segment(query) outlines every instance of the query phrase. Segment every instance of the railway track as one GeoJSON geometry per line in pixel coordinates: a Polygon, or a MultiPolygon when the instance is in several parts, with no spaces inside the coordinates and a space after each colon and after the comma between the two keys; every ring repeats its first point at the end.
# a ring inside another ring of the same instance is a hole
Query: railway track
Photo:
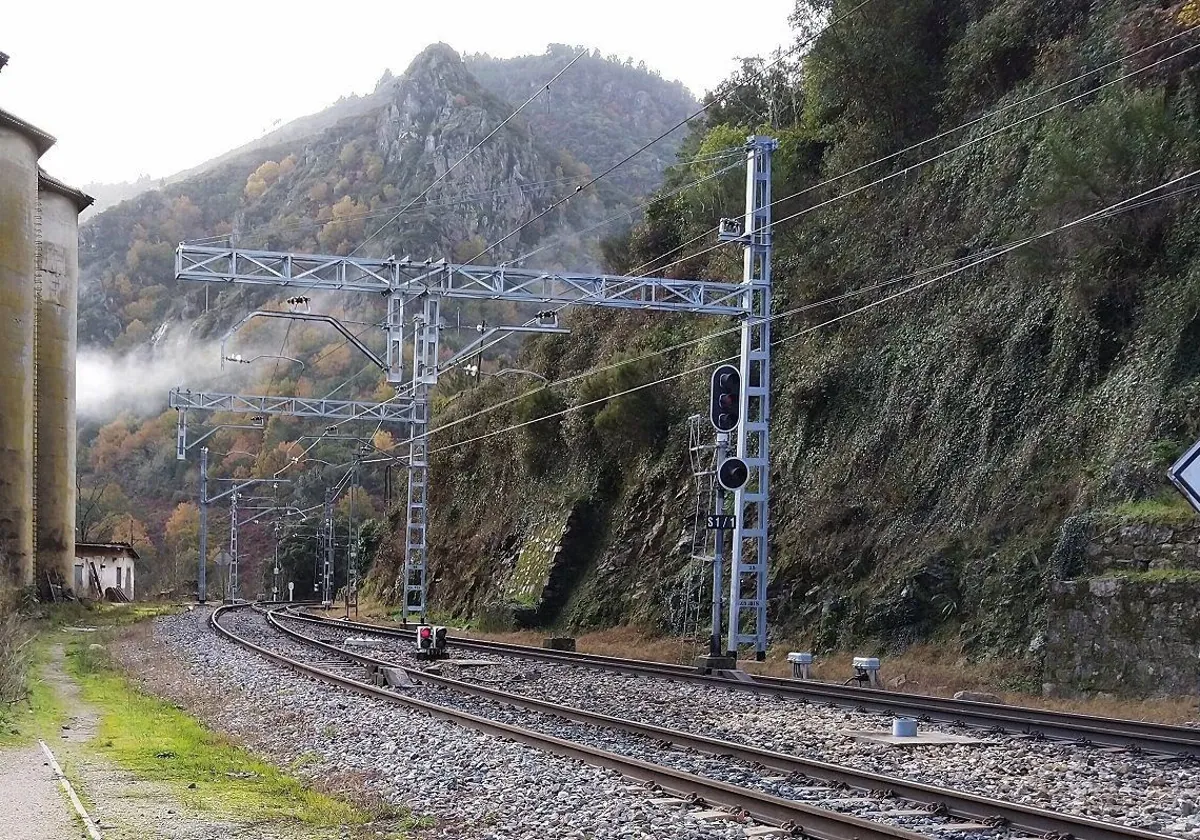
{"type": "Polygon", "coordinates": [[[944,836],[947,831],[966,831],[977,836],[1002,836],[1014,830],[1045,837],[1081,837],[1114,840],[1164,838],[1160,834],[950,790],[587,711],[429,673],[363,654],[305,634],[292,625],[312,628],[326,623],[278,609],[265,613],[265,623],[295,643],[316,652],[323,667],[306,664],[236,636],[221,626],[216,613],[213,620],[218,630],[288,666],[351,688],[413,706],[456,722],[616,770],[630,778],[656,785],[686,799],[700,799],[739,811],[767,824],[801,827],[806,835],[835,838],[944,836]],[[402,670],[414,682],[555,721],[570,721],[597,731],[616,732],[708,757],[726,764],[739,763],[757,774],[789,779],[790,789],[850,792],[832,795],[844,802],[866,803],[878,815],[917,824],[917,830],[858,818],[728,782],[637,759],[530,728],[496,720],[496,707],[485,717],[442,703],[432,704],[364,683],[363,679],[388,667],[402,670]],[[330,664],[339,662],[357,665],[357,678],[333,672],[330,664]]]}
{"type": "MultiPolygon", "coordinates": [[[[624,674],[662,678],[835,705],[871,712],[970,727],[1002,734],[1018,734],[1088,746],[1112,747],[1133,751],[1200,758],[1200,728],[1092,716],[1025,707],[975,702],[801,680],[760,676],[744,681],[700,674],[689,666],[545,649],[507,643],[452,637],[447,643],[462,649],[579,666],[599,668],[624,674]]],[[[410,640],[413,631],[361,622],[335,620],[305,614],[307,620],[410,640]]]]}

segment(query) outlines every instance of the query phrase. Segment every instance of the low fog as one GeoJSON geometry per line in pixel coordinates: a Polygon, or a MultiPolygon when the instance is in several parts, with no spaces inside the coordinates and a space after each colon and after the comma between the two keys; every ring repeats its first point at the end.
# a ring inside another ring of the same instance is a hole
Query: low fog
{"type": "MultiPolygon", "coordinates": [[[[170,346],[160,345],[120,354],[94,348],[82,348],[78,351],[76,390],[78,416],[82,420],[107,420],[124,413],[145,416],[158,414],[167,408],[168,390],[177,386],[198,390],[237,391],[237,384],[246,382],[253,373],[248,367],[227,362],[221,369],[219,344],[182,341],[170,346]]],[[[239,347],[239,353],[252,355],[252,351],[239,347]]]]}

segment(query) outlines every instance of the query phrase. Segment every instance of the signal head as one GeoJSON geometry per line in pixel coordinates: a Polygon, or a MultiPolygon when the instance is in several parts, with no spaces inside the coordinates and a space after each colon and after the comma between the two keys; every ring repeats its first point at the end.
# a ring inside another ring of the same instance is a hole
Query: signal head
{"type": "Polygon", "coordinates": [[[741,458],[731,457],[722,462],[718,467],[717,478],[720,485],[726,490],[735,491],[742,488],[748,481],[749,473],[748,466],[741,458]]]}
{"type": "Polygon", "coordinates": [[[713,373],[711,384],[710,409],[710,421],[717,432],[729,432],[736,428],[739,421],[739,407],[741,380],[740,373],[736,367],[727,364],[719,366],[713,373]]]}

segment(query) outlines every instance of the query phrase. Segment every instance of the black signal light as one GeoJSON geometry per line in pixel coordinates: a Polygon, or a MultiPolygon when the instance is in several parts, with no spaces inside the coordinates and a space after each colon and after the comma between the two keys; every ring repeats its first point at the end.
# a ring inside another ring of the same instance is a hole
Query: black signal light
{"type": "Polygon", "coordinates": [[[712,376],[710,411],[710,420],[715,429],[720,432],[729,432],[736,428],[740,419],[739,414],[739,405],[741,382],[739,370],[735,366],[726,364],[717,367],[712,376]]]}

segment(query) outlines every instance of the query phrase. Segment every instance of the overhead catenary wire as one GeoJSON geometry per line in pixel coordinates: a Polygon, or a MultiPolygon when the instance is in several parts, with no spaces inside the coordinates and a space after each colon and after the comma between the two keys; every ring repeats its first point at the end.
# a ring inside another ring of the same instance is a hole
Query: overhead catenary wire
{"type": "MultiPolygon", "coordinates": [[[[994,129],[915,163],[904,166],[892,172],[772,222],[773,227],[780,225],[905,175],[957,152],[992,138],[1094,94],[1098,91],[1158,67],[1200,47],[1198,43],[1100,84],[1089,90],[1061,101],[1000,127],[994,129]]],[[[872,162],[820,182],[772,202],[771,207],[794,199],[839,181],[850,175],[895,157],[930,142],[933,137],[872,162]]],[[[720,242],[654,269],[661,272],[721,248],[728,243],[720,242]]],[[[712,233],[717,228],[711,228],[692,241],[712,233]]],[[[938,136],[944,136],[959,129],[953,129],[938,136]]],[[[977,124],[980,120],[974,120],[969,125],[977,124]]]]}
{"type": "MultiPolygon", "coordinates": [[[[616,369],[698,345],[740,331],[740,324],[704,334],[685,341],[596,367],[543,384],[462,417],[448,422],[429,431],[429,435],[441,432],[491,413],[542,391],[559,387],[616,369]]],[[[769,320],[779,319],[817,308],[833,304],[964,262],[970,258],[960,258],[848,291],[817,301],[804,304],[774,315],[769,320]]]]}
{"type": "MultiPolygon", "coordinates": [[[[843,194],[838,197],[806,209],[805,210],[775,222],[774,224],[779,224],[788,221],[813,210],[826,205],[849,195],[866,188],[885,181],[911,170],[911,169],[929,162],[931,162],[973,144],[1003,131],[1009,130],[1017,125],[1024,123],[1043,115],[1057,108],[1078,100],[1098,90],[1124,80],[1132,76],[1149,70],[1188,52],[1200,45],[1193,45],[1164,58],[1138,69],[1125,74],[1117,78],[1104,83],[1084,93],[1055,104],[1048,108],[1003,127],[990,132],[979,138],[975,138],[950,150],[948,150],[927,160],[913,166],[907,167],[897,172],[891,173],[883,178],[871,183],[858,188],[850,193],[843,194]]],[[[474,416],[479,416],[483,413],[489,412],[521,399],[529,394],[525,394],[502,402],[481,412],[477,412],[474,416]]],[[[694,254],[657,269],[662,271],[671,266],[687,260],[706,252],[702,251],[698,254],[694,254]]],[[[442,431],[450,425],[449,423],[447,426],[439,427],[433,430],[429,430],[426,434],[427,436],[439,431],[442,431]]],[[[453,421],[453,425],[473,419],[473,415],[472,417],[461,418],[457,421],[453,421]]],[[[785,197],[772,203],[774,204],[796,197],[796,193],[794,195],[785,197]]],[[[1021,101],[1026,101],[1041,95],[1048,91],[1044,91],[1021,101]]],[[[900,153],[896,153],[886,158],[880,159],[881,161],[892,158],[901,153],[906,150],[901,150],[900,153]]],[[[922,143],[914,144],[913,149],[930,141],[922,141],[922,143]]],[[[822,185],[816,185],[801,192],[807,192],[822,185]]],[[[847,175],[849,173],[845,173],[832,180],[839,180],[847,175]]],[[[596,371],[592,371],[582,375],[595,375],[596,371]]],[[[949,132],[943,132],[941,137],[958,129],[953,129],[949,132]]],[[[1011,108],[1007,107],[996,112],[998,113],[1011,108]]],[[[534,393],[540,389],[532,389],[529,393],[534,393]]],[[[976,124],[980,121],[978,119],[970,123],[972,124],[976,124]]],[[[1112,64],[1118,62],[1111,62],[1104,67],[1112,66],[1112,64]]],[[[1061,88],[1063,85],[1059,85],[1051,89],[1061,88]]],[[[712,250],[720,246],[713,246],[714,247],[705,250],[712,250]]],[[[617,364],[626,364],[631,362],[626,361],[617,364]]],[[[1139,53],[1144,51],[1145,47],[1143,50],[1136,51],[1139,53]]],[[[707,235],[708,232],[706,232],[700,236],[707,235]]],[[[1173,39],[1164,39],[1164,42],[1173,39]]],[[[1014,103],[1013,107],[1020,103],[1014,103]]],[[[705,338],[701,340],[707,340],[707,336],[705,338]]]]}
{"type": "MultiPolygon", "coordinates": [[[[662,194],[658,194],[634,207],[609,217],[582,230],[569,232],[560,237],[512,259],[509,264],[514,265],[524,262],[533,256],[557,245],[561,238],[574,238],[583,236],[647,208],[656,202],[669,198],[742,167],[743,163],[739,161],[723,167],[662,194]]],[[[732,156],[741,157],[740,149],[724,157],[732,156]]]]}
{"type": "MultiPolygon", "coordinates": [[[[990,250],[987,254],[974,258],[960,266],[931,278],[912,284],[897,292],[784,337],[772,341],[772,346],[780,345],[847,319],[927,287],[939,281],[979,266],[1019,249],[1072,228],[1172,197],[1175,193],[1169,193],[1152,200],[1146,198],[1166,188],[1200,175],[1200,168],[1133,196],[1061,225],[990,250]]],[[[433,449],[430,455],[458,448],[516,430],[542,421],[559,417],[623,396],[707,370],[724,363],[734,361],[738,356],[729,357],[704,363],[646,383],[641,384],[526,421],[433,449]]],[[[773,321],[785,315],[781,313],[765,320],[773,321]]],[[[430,435],[442,429],[430,430],[430,435]]],[[[1178,193],[1186,193],[1192,190],[1182,190],[1178,193]]]]}
{"type": "MultiPolygon", "coordinates": [[[[377,207],[366,212],[339,217],[336,221],[343,222],[359,221],[383,216],[399,208],[404,212],[429,208],[444,208],[467,204],[477,204],[480,199],[522,194],[534,188],[559,184],[577,180],[577,176],[571,176],[521,183],[516,186],[471,192],[465,192],[441,199],[428,199],[417,204],[399,203],[377,207]]],[[[721,161],[739,154],[740,150],[728,149],[679,160],[672,164],[674,168],[721,161]]],[[[291,224],[278,226],[254,232],[253,236],[273,235],[300,229],[322,226],[330,222],[313,218],[291,224]]],[[[209,236],[183,240],[184,244],[199,245],[229,239],[231,234],[217,234],[209,236]]]]}
{"type": "MultiPolygon", "coordinates": [[[[715,95],[703,106],[652,140],[646,143],[576,189],[574,193],[553,204],[536,217],[526,222],[468,261],[472,262],[515,234],[564,203],[571,197],[598,182],[679,128],[705,112],[720,100],[721,95],[715,95]]],[[[440,181],[485,143],[515,117],[544,90],[549,90],[550,85],[587,52],[583,51],[574,58],[548,83],[532,95],[511,115],[478,144],[470,150],[403,209],[350,252],[351,256],[363,247],[415,203],[425,196],[440,181]]],[[[798,42],[789,50],[782,53],[751,76],[751,80],[760,77],[787,57],[809,45],[821,34],[815,33],[808,38],[798,42]]],[[[873,0],[862,0],[850,10],[829,23],[822,32],[853,16],[873,0]]],[[[739,80],[742,84],[748,80],[739,80]]]]}
{"type": "MultiPolygon", "coordinates": [[[[670,191],[668,196],[682,193],[741,166],[739,162],[692,180],[670,191]]],[[[653,198],[617,216],[611,217],[577,234],[581,235],[630,213],[636,212],[652,203],[653,198]]],[[[363,368],[325,395],[327,399],[331,397],[374,366],[369,364],[363,368]]],[[[309,366],[314,366],[329,355],[336,352],[349,343],[349,339],[343,339],[317,357],[309,366]]],[[[507,338],[502,337],[496,339],[480,348],[481,353],[507,338]]],[[[371,328],[381,326],[376,322],[355,334],[356,339],[366,334],[371,328]]],[[[524,255],[520,259],[530,257],[550,246],[544,246],[524,255]]],[[[565,304],[554,311],[559,312],[570,304],[565,304]]],[[[342,420],[339,424],[348,421],[342,420]]]]}
{"type": "MultiPolygon", "coordinates": [[[[1037,96],[1041,96],[1053,90],[1058,89],[1079,80],[1100,70],[1113,65],[1118,62],[1114,61],[1102,66],[1101,68],[1097,68],[1093,70],[1079,76],[1072,80],[1060,84],[1031,96],[1024,99],[1019,102],[1011,104],[995,111],[990,114],[981,117],[955,129],[952,129],[946,132],[944,132],[934,137],[920,142],[908,148],[915,148],[919,146],[927,143],[932,142],[937,139],[955,131],[960,130],[965,127],[976,124],[980,121],[988,118],[1002,112],[1018,106],[1018,105],[1037,97],[1037,96]]],[[[1134,75],[1139,72],[1143,72],[1148,69],[1152,67],[1157,66],[1166,61],[1168,61],[1190,50],[1192,48],[1189,48],[1159,61],[1140,70],[1127,74],[1120,78],[1101,86],[1103,87],[1128,77],[1134,75]]],[[[867,166],[875,165],[876,163],[885,161],[893,158],[897,156],[908,150],[906,149],[888,156],[870,164],[867,164],[860,168],[847,173],[845,173],[832,180],[839,180],[842,178],[848,177],[858,171],[867,166]]],[[[1083,94],[1079,97],[1075,97],[1062,103],[1059,103],[1051,108],[1046,110],[1051,110],[1056,107],[1061,107],[1062,105],[1069,104],[1069,102],[1074,101],[1083,96],[1088,94],[1083,94]]],[[[1028,121],[1027,120],[1035,118],[1046,112],[1041,112],[1026,118],[1020,122],[1028,121]]],[[[1158,44],[1150,45],[1138,51],[1133,55],[1135,55],[1148,49],[1152,48],[1158,44]]],[[[795,217],[795,216],[801,214],[794,214],[793,216],[787,217],[779,222],[775,223],[777,224],[795,217]]],[[[776,203],[787,200],[791,198],[795,197],[795,195],[791,196],[788,196],[782,199],[779,199],[776,203]]],[[[951,153],[962,147],[958,147],[958,148],[950,150],[942,155],[951,153]]],[[[677,246],[672,250],[677,250],[682,247],[685,247],[687,243],[682,246],[677,246]]],[[[971,142],[978,142],[979,139],[987,139],[985,138],[977,138],[971,142]]],[[[1168,38],[1158,43],[1164,43],[1172,38],[1168,38]]],[[[802,212],[810,212],[811,210],[817,208],[810,208],[804,211],[802,212]]],[[[692,255],[690,256],[683,259],[690,259],[697,255],[692,255]]],[[[1177,33],[1173,38],[1186,33],[1177,33]]],[[[701,234],[701,236],[696,238],[701,238],[705,235],[707,235],[707,231],[705,234],[701,234]]],[[[893,173],[890,177],[896,177],[896,173],[893,173]]],[[[1006,130],[1008,128],[1014,127],[1011,125],[1002,130],[1006,130]]],[[[815,189],[821,184],[808,189],[815,189]]],[[[661,259],[661,254],[660,257],[656,257],[654,260],[661,259]]],[[[593,373],[589,373],[586,375],[593,375],[594,371],[593,373]]],[[[1094,92],[1094,90],[1087,92],[1089,93],[1094,92]]],[[[1019,124],[1019,122],[1013,124],[1014,125],[1019,124]]],[[[886,178],[881,180],[887,180],[886,178]]],[[[706,340],[705,338],[701,340],[706,340]]],[[[682,261],[676,261],[681,262],[682,261]]]]}
{"type": "MultiPolygon", "coordinates": [[[[467,262],[472,262],[492,251],[501,244],[540,220],[576,196],[610,175],[618,169],[697,117],[705,113],[725,96],[729,91],[712,95],[707,103],[606,169],[598,175],[592,177],[533,217],[489,245],[467,262]]],[[[755,72],[747,79],[739,79],[736,84],[745,84],[763,76],[772,68],[788,57],[810,45],[824,32],[847,20],[874,0],[862,0],[850,10],[834,19],[823,29],[800,41],[755,72]]]]}

